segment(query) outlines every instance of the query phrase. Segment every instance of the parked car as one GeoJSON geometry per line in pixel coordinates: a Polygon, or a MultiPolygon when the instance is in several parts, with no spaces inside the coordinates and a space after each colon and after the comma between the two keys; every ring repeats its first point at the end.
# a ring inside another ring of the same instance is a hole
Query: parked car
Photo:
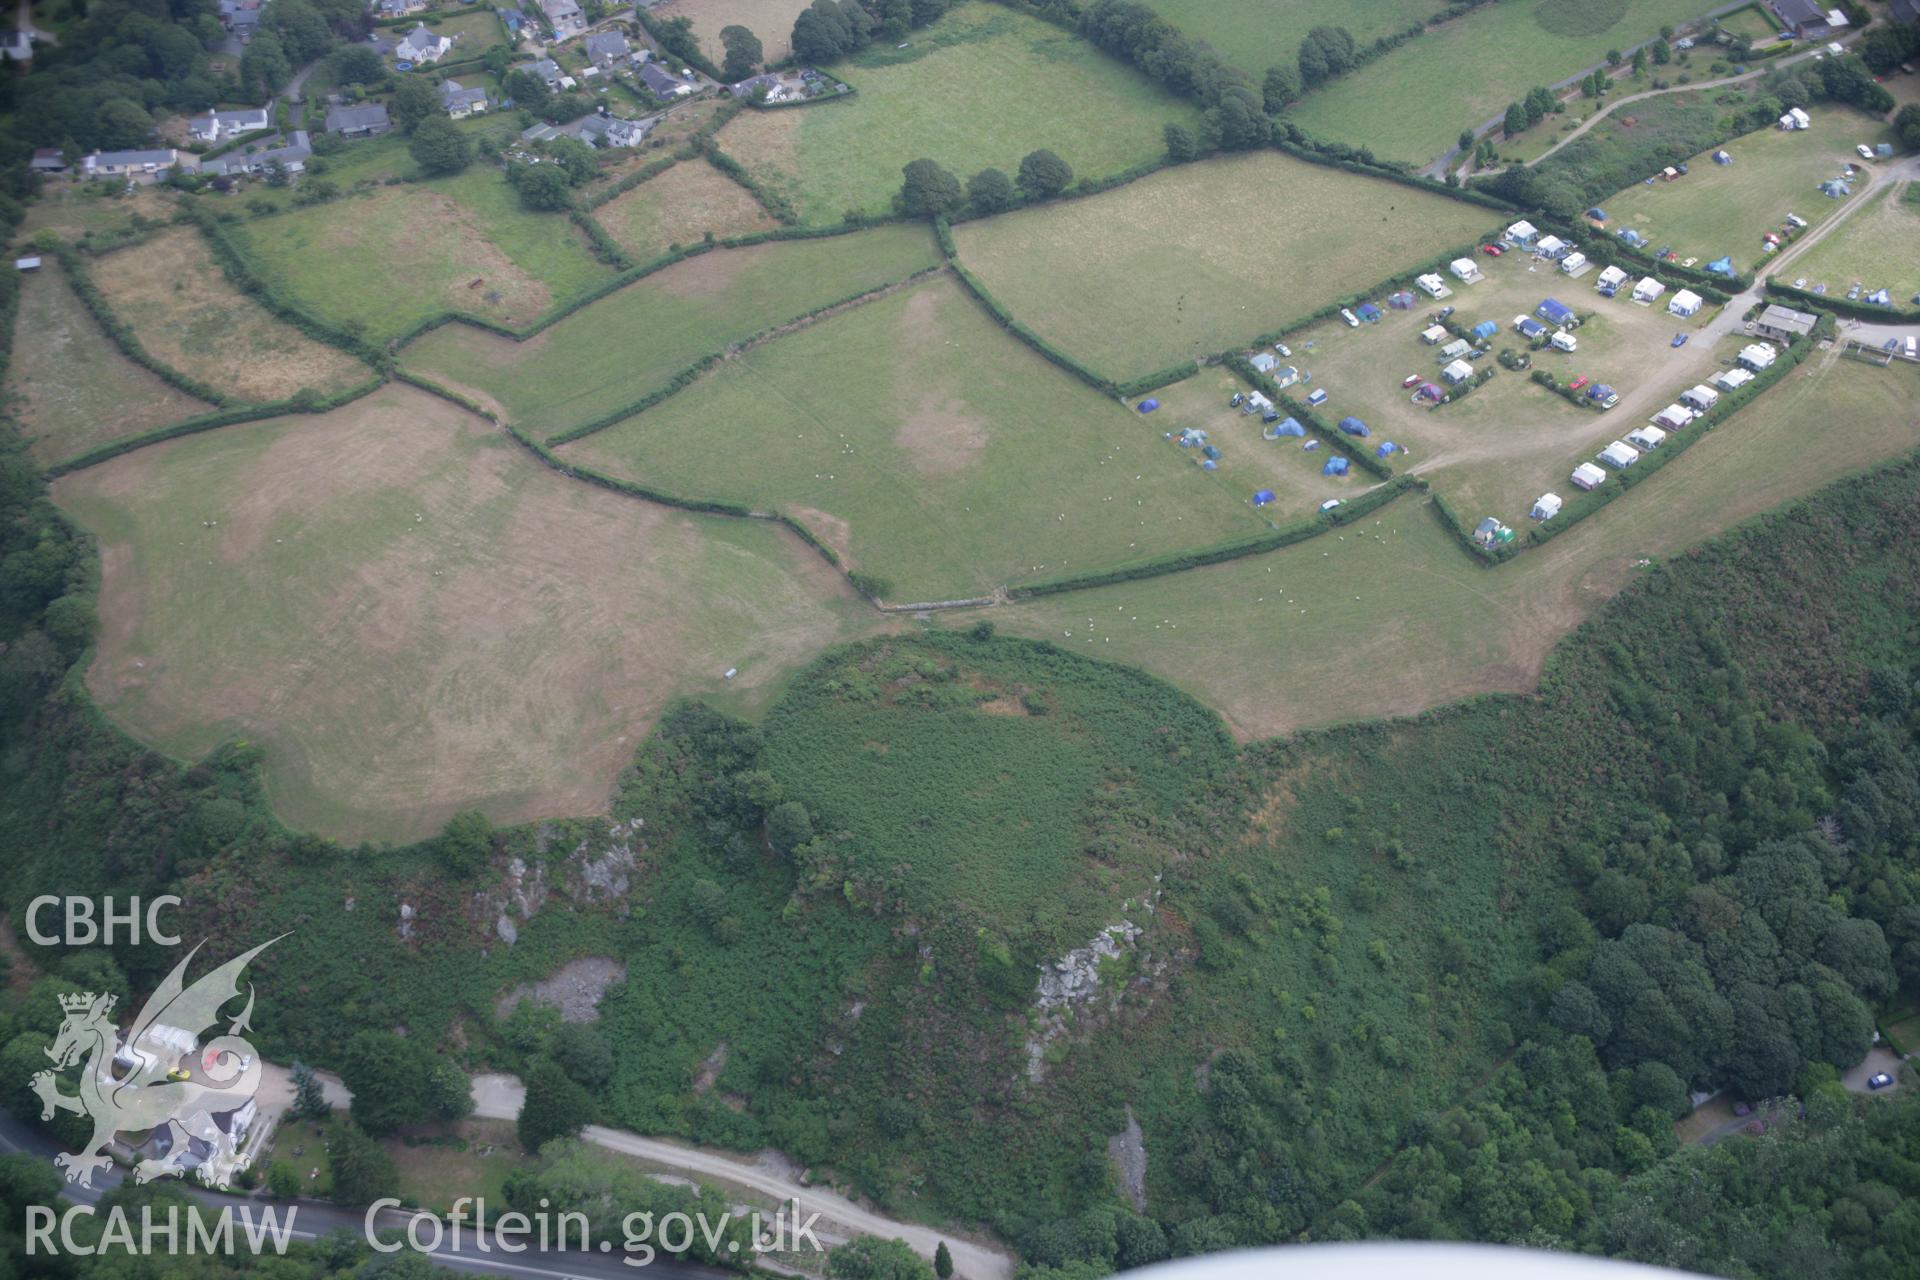
{"type": "Polygon", "coordinates": [[[1860,144],[1855,147],[1857,153],[1864,159],[1871,160],[1875,158],[1875,154],[1872,148],[1866,144],[1860,144]]]}
{"type": "Polygon", "coordinates": [[[1450,305],[1441,309],[1437,314],[1437,320],[1441,321],[1445,320],[1455,313],[1456,309],[1454,306],[1450,305]]]}
{"type": "MultiPolygon", "coordinates": [[[[1402,386],[1403,389],[1411,388],[1423,380],[1423,375],[1417,373],[1409,375],[1403,379],[1402,386]]],[[[1891,350],[1894,344],[1890,341],[1887,348],[1891,350]]]]}
{"type": "Polygon", "coordinates": [[[1481,245],[1481,250],[1485,255],[1496,258],[1503,255],[1504,251],[1500,246],[1490,243],[1481,245]]]}
{"type": "Polygon", "coordinates": [[[1585,375],[1581,375],[1572,380],[1569,384],[1569,390],[1578,391],[1587,386],[1590,381],[1589,377],[1585,375]]]}
{"type": "Polygon", "coordinates": [[[1866,1083],[1869,1090],[1878,1090],[1890,1087],[1894,1084],[1893,1078],[1890,1074],[1882,1072],[1871,1076],[1866,1083]]]}
{"type": "Polygon", "coordinates": [[[1672,339],[1670,346],[1673,348],[1679,348],[1687,343],[1689,335],[1683,332],[1677,332],[1672,339]]]}
{"type": "Polygon", "coordinates": [[[1328,512],[1341,505],[1341,499],[1334,498],[1321,503],[1318,509],[1322,512],[1328,512]]]}
{"type": "Polygon", "coordinates": [[[1282,357],[1290,357],[1292,354],[1290,347],[1283,343],[1275,343],[1273,346],[1274,351],[1282,357]]]}

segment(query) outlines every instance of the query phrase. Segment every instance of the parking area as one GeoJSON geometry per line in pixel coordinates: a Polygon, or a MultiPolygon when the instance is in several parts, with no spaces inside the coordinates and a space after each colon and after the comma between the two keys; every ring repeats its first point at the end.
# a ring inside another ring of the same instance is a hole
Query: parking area
{"type": "Polygon", "coordinates": [[[1296,395],[1323,388],[1330,398],[1319,410],[1330,422],[1351,414],[1369,425],[1372,441],[1390,440],[1407,451],[1395,464],[1423,475],[1471,524],[1487,514],[1520,529],[1535,498],[1551,490],[1566,496],[1570,470],[1656,413],[1687,386],[1711,376],[1732,352],[1704,349],[1690,340],[1713,319],[1712,306],[1684,319],[1668,311],[1671,292],[1644,306],[1630,301],[1631,279],[1615,298],[1604,297],[1594,288],[1606,258],[1577,280],[1524,252],[1508,252],[1498,259],[1477,257],[1483,280],[1471,285],[1447,276],[1451,296],[1437,300],[1418,293],[1412,310],[1395,310],[1381,301],[1379,321],[1351,327],[1338,318],[1288,337],[1293,356],[1281,360],[1312,378],[1296,395]],[[1529,370],[1502,369],[1463,399],[1436,406],[1416,402],[1405,380],[1414,375],[1441,386],[1442,351],[1454,338],[1430,346],[1420,336],[1447,305],[1456,308],[1450,319],[1468,330],[1491,321],[1498,331],[1478,343],[1473,369],[1496,365],[1503,348],[1530,357],[1529,370]],[[1571,331],[1575,350],[1532,350],[1514,325],[1517,317],[1539,319],[1538,308],[1551,297],[1586,319],[1571,331]],[[1622,403],[1605,414],[1579,408],[1531,380],[1534,368],[1549,371],[1565,383],[1581,376],[1616,388],[1622,403]],[[1672,346],[1682,332],[1689,343],[1672,346]]]}

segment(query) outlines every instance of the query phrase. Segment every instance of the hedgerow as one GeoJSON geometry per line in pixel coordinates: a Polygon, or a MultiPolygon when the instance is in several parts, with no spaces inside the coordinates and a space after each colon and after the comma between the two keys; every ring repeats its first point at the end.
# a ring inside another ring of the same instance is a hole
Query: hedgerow
{"type": "Polygon", "coordinates": [[[219,407],[227,407],[236,403],[232,397],[173,368],[148,353],[130,327],[117,317],[89,276],[79,253],[63,241],[47,251],[61,263],[75,294],[109,338],[128,360],[154,374],[163,381],[188,395],[219,407]]]}
{"type": "Polygon", "coordinates": [[[1308,405],[1286,394],[1271,377],[1256,370],[1242,354],[1235,352],[1223,354],[1221,360],[1245,381],[1266,395],[1280,409],[1294,417],[1327,447],[1346,456],[1357,466],[1382,480],[1393,479],[1394,470],[1368,448],[1325,420],[1308,405]]]}
{"type": "Polygon", "coordinates": [[[255,274],[246,259],[232,242],[220,220],[209,209],[189,200],[185,203],[188,218],[199,228],[213,255],[232,284],[272,313],[315,340],[345,351],[384,372],[391,368],[391,356],[364,339],[316,318],[283,297],[255,274]]]}
{"type": "Polygon", "coordinates": [[[110,442],[50,466],[45,473],[51,478],[84,469],[154,444],[227,426],[294,414],[317,414],[331,411],[372,393],[387,382],[386,377],[378,377],[330,396],[302,395],[276,402],[232,407],[110,442]]]}

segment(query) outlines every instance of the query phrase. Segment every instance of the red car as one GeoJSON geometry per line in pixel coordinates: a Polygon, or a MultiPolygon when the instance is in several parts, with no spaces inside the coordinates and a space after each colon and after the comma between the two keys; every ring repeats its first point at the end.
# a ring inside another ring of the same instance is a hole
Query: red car
{"type": "Polygon", "coordinates": [[[1481,251],[1488,256],[1495,257],[1503,256],[1504,250],[1499,246],[1492,244],[1485,244],[1481,246],[1481,251]]]}
{"type": "Polygon", "coordinates": [[[1423,375],[1416,373],[1409,375],[1404,379],[1402,385],[1403,389],[1411,388],[1422,380],[1423,375]]]}
{"type": "Polygon", "coordinates": [[[1583,375],[1576,378],[1569,384],[1569,389],[1577,391],[1587,386],[1590,381],[1589,377],[1583,375]]]}

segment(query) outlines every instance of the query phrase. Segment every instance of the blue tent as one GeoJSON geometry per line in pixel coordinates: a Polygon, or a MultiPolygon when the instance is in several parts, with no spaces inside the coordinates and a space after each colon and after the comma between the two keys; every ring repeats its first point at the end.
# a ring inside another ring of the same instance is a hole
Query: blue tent
{"type": "Polygon", "coordinates": [[[1363,438],[1370,435],[1370,431],[1366,424],[1357,418],[1349,416],[1341,419],[1338,425],[1342,431],[1354,436],[1363,438]]]}
{"type": "Polygon", "coordinates": [[[1305,433],[1302,424],[1290,416],[1262,433],[1267,439],[1276,439],[1282,437],[1303,437],[1305,433]]]}
{"type": "Polygon", "coordinates": [[[1733,163],[1733,159],[1729,153],[1722,149],[1714,152],[1712,158],[1716,164],[1727,165],[1733,163]]]}
{"type": "Polygon", "coordinates": [[[1705,269],[1716,274],[1731,277],[1736,274],[1729,254],[1707,264],[1705,269]]]}
{"type": "Polygon", "coordinates": [[[1471,332],[1475,340],[1482,340],[1492,336],[1498,332],[1498,324],[1493,321],[1484,321],[1474,327],[1471,332]]]}
{"type": "Polygon", "coordinates": [[[1538,321],[1530,317],[1521,319],[1516,327],[1521,335],[1530,339],[1537,338],[1546,332],[1546,327],[1538,321]]]}
{"type": "Polygon", "coordinates": [[[1221,451],[1215,446],[1211,444],[1204,445],[1202,451],[1204,456],[1210,459],[1217,460],[1221,455],[1221,451]]]}
{"type": "Polygon", "coordinates": [[[1608,216],[1604,209],[1596,206],[1589,209],[1586,215],[1591,220],[1602,223],[1608,221],[1608,216]]]}
{"type": "Polygon", "coordinates": [[[1138,411],[1143,414],[1151,413],[1160,407],[1158,399],[1147,399],[1138,405],[1138,411]]]}
{"type": "Polygon", "coordinates": [[[1383,457],[1387,457],[1399,451],[1399,447],[1393,442],[1387,441],[1381,443],[1376,450],[1376,456],[1383,457]]]}
{"type": "Polygon", "coordinates": [[[1260,507],[1271,504],[1276,500],[1273,491],[1269,489],[1263,489],[1258,491],[1253,495],[1252,502],[1255,507],[1260,507]]]}
{"type": "Polygon", "coordinates": [[[1551,323],[1564,324],[1573,317],[1574,313],[1569,307],[1553,298],[1547,298],[1540,303],[1536,310],[1541,317],[1551,323]]]}
{"type": "Polygon", "coordinates": [[[1642,235],[1633,229],[1629,228],[1622,230],[1619,234],[1623,242],[1636,247],[1645,246],[1646,240],[1642,235]]]}
{"type": "Polygon", "coordinates": [[[1323,475],[1334,476],[1347,475],[1350,463],[1347,458],[1341,456],[1329,457],[1329,459],[1323,468],[1323,475]]]}
{"type": "Polygon", "coordinates": [[[1213,471],[1217,470],[1217,462],[1212,459],[1207,459],[1202,461],[1201,466],[1203,470],[1209,471],[1213,471]]]}
{"type": "Polygon", "coordinates": [[[1371,323],[1378,322],[1381,314],[1378,308],[1373,303],[1362,303],[1356,310],[1356,314],[1364,321],[1371,323]]]}

